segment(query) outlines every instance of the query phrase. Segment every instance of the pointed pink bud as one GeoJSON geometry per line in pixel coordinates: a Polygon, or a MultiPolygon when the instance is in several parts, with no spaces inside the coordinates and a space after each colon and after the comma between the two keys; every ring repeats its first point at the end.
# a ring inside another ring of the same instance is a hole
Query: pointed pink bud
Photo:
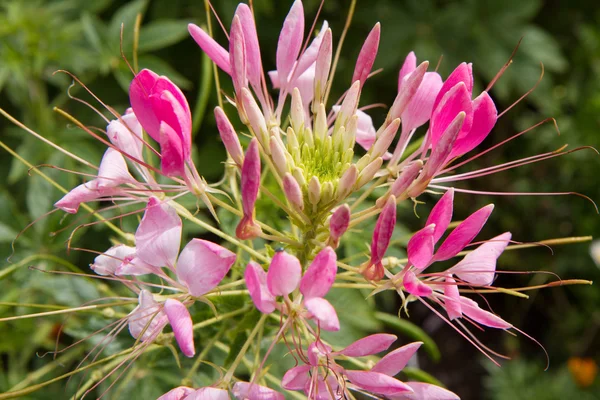
{"type": "Polygon", "coordinates": [[[253,216],[255,203],[257,198],[260,185],[261,169],[261,165],[257,139],[253,138],[248,146],[242,168],[241,175],[241,186],[242,202],[244,217],[238,225],[236,229],[236,234],[239,239],[248,239],[253,238],[259,235],[261,231],[260,227],[254,220],[253,216]]]}
{"type": "Polygon", "coordinates": [[[232,22],[230,34],[229,50],[231,70],[231,74],[235,92],[238,97],[241,93],[241,87],[248,87],[247,62],[246,52],[243,28],[239,16],[235,15],[232,22]]]}
{"type": "Polygon", "coordinates": [[[338,246],[341,236],[345,233],[348,228],[350,220],[351,214],[350,208],[347,204],[343,204],[335,209],[331,217],[329,225],[330,231],[329,241],[334,248],[338,246]]]}
{"type": "Polygon", "coordinates": [[[287,390],[303,390],[309,381],[309,372],[312,366],[306,364],[294,367],[288,370],[283,377],[281,383],[282,387],[287,390]]]}
{"type": "Polygon", "coordinates": [[[254,17],[253,17],[251,9],[245,3],[240,3],[237,8],[235,14],[240,20],[244,38],[246,58],[246,67],[249,81],[256,90],[260,90],[261,86],[262,64],[259,44],[254,17]]]}
{"type": "Polygon", "coordinates": [[[339,351],[334,353],[335,354],[343,355],[349,357],[362,357],[376,354],[386,350],[397,340],[397,336],[390,334],[373,334],[358,340],[354,342],[345,348],[339,351]]]}
{"type": "MultiPolygon", "coordinates": [[[[442,80],[440,75],[435,72],[426,72],[423,77],[417,90],[404,110],[401,115],[403,132],[408,132],[421,126],[427,122],[432,114],[433,108],[434,100],[442,85],[442,80]]],[[[406,82],[406,86],[410,89],[409,82],[406,82]]],[[[411,76],[408,81],[412,81],[412,73],[411,76]]]]}
{"type": "Polygon", "coordinates": [[[245,382],[236,382],[232,388],[232,392],[235,398],[239,400],[285,400],[285,397],[281,394],[270,388],[256,384],[245,382]]]}
{"type": "Polygon", "coordinates": [[[136,339],[140,339],[141,341],[152,340],[161,333],[168,321],[166,316],[162,310],[162,306],[154,300],[152,293],[146,290],[141,290],[138,297],[138,306],[128,315],[128,326],[130,334],[136,339]]]}
{"type": "Polygon", "coordinates": [[[283,188],[285,195],[287,199],[292,205],[298,209],[303,210],[304,208],[304,202],[301,188],[300,187],[294,177],[290,173],[286,173],[283,179],[283,188]]]}
{"type": "Polygon", "coordinates": [[[192,239],[185,247],[180,254],[176,269],[176,273],[179,281],[187,287],[191,295],[197,297],[202,296],[216,287],[230,270],[231,266],[235,263],[236,257],[235,253],[217,244],[201,239],[192,239]]]}
{"type": "Polygon", "coordinates": [[[430,213],[425,225],[435,224],[435,230],[433,236],[434,243],[437,243],[440,238],[441,238],[451,222],[453,210],[454,189],[450,188],[440,199],[436,204],[430,213]]]}
{"type": "Polygon", "coordinates": [[[445,299],[444,300],[444,305],[450,320],[453,320],[462,316],[462,310],[460,300],[460,295],[457,283],[453,278],[449,276],[445,279],[444,292],[445,299]]]}
{"type": "Polygon", "coordinates": [[[371,156],[376,157],[383,156],[386,152],[394,139],[400,125],[400,120],[401,119],[397,118],[393,120],[381,134],[374,144],[371,150],[371,156]]]}
{"type": "Polygon", "coordinates": [[[453,150],[449,158],[450,159],[460,156],[470,151],[480,144],[489,134],[497,121],[497,110],[493,101],[487,92],[484,92],[472,102],[473,112],[473,121],[470,132],[459,135],[453,148],[453,150]]]}
{"type": "Polygon", "coordinates": [[[455,69],[445,81],[436,98],[434,104],[434,110],[438,106],[447,92],[449,92],[453,87],[459,83],[464,83],[470,99],[472,93],[473,85],[473,81],[472,64],[463,62],[455,69]]]}
{"type": "Polygon", "coordinates": [[[187,398],[185,397],[192,394],[195,392],[194,389],[187,387],[182,386],[175,388],[164,394],[157,399],[158,400],[183,400],[187,398]]]}
{"type": "Polygon", "coordinates": [[[403,284],[406,291],[411,294],[418,297],[428,297],[432,295],[433,291],[429,286],[419,280],[418,278],[412,270],[408,270],[404,275],[403,284]]]}
{"type": "Polygon", "coordinates": [[[353,163],[342,175],[338,184],[337,193],[337,197],[338,201],[340,201],[347,197],[352,191],[358,177],[358,170],[353,163]]]}
{"type": "Polygon", "coordinates": [[[167,299],[164,304],[164,311],[173,330],[175,338],[184,355],[188,357],[193,357],[195,354],[195,350],[193,338],[193,323],[189,312],[184,304],[177,300],[173,299],[167,299]]]}
{"type": "Polygon", "coordinates": [[[362,371],[346,370],[345,372],[346,376],[351,383],[364,390],[386,396],[393,396],[412,392],[412,389],[404,383],[392,377],[382,373],[369,371],[362,371]]]}
{"type": "Polygon", "coordinates": [[[404,83],[404,78],[415,70],[416,68],[417,57],[412,50],[406,57],[404,62],[399,72],[398,85],[398,92],[400,92],[404,83]]]}
{"type": "Polygon", "coordinates": [[[430,224],[415,233],[408,242],[407,247],[408,260],[410,264],[421,270],[429,265],[433,256],[434,244],[434,233],[436,228],[436,224],[430,224]]]}
{"type": "MultiPolygon", "coordinates": [[[[284,145],[279,137],[272,135],[269,143],[271,154],[271,158],[276,168],[278,173],[283,176],[289,172],[288,161],[286,156],[287,152],[284,145]]],[[[277,126],[273,130],[279,129],[277,126]]]]}
{"type": "Polygon", "coordinates": [[[221,139],[227,151],[237,165],[241,168],[244,157],[238,136],[229,120],[224,112],[220,107],[216,107],[214,111],[217,128],[220,134],[221,139]]]}
{"type": "Polygon", "coordinates": [[[245,282],[251,298],[257,309],[263,313],[268,314],[274,311],[276,302],[275,297],[268,289],[267,284],[267,275],[261,266],[254,261],[250,261],[246,268],[244,275],[245,282]]]}
{"type": "Polygon", "coordinates": [[[457,276],[462,280],[475,285],[479,285],[483,286],[491,284],[494,278],[497,260],[508,244],[511,238],[511,232],[506,232],[486,242],[470,253],[466,255],[463,259],[453,267],[447,271],[457,276]]]}
{"type": "Polygon", "coordinates": [[[227,74],[231,75],[230,58],[228,52],[203,30],[199,27],[193,24],[188,24],[188,30],[190,34],[203,51],[208,55],[215,64],[227,74]]]}
{"type": "Polygon", "coordinates": [[[360,81],[362,86],[365,82],[372,69],[377,53],[379,44],[381,28],[380,23],[376,23],[373,29],[371,30],[364,43],[359,54],[351,82],[360,81]]]}
{"type": "Polygon", "coordinates": [[[423,343],[421,342],[413,342],[399,348],[387,354],[377,362],[371,370],[373,372],[378,372],[390,376],[395,376],[405,367],[413,356],[423,343]]]}
{"type": "MultiPolygon", "coordinates": [[[[418,65],[420,66],[404,78],[404,82],[401,91],[399,91],[387,115],[386,121],[391,121],[396,118],[401,118],[405,112],[420,88],[429,65],[428,60],[418,65]]],[[[428,114],[426,118],[430,118],[428,114]]],[[[403,132],[407,130],[403,128],[403,132]]]]}
{"type": "Polygon", "coordinates": [[[294,64],[298,57],[304,38],[304,13],[302,1],[296,0],[293,4],[285,20],[279,37],[276,54],[276,62],[277,70],[280,82],[282,88],[286,88],[288,83],[289,75],[292,70],[294,64]]]}
{"type": "Polygon", "coordinates": [[[396,200],[394,196],[390,196],[388,199],[379,216],[373,234],[371,246],[371,257],[368,263],[361,267],[361,272],[366,279],[378,281],[384,277],[384,268],[381,262],[390,242],[396,222],[396,200]]]}
{"type": "Polygon", "coordinates": [[[114,120],[109,123],[106,130],[107,131],[107,135],[112,144],[114,145],[125,154],[128,154],[138,160],[143,160],[142,152],[143,142],[142,128],[133,111],[132,111],[121,116],[120,119],[114,120]]]}
{"type": "Polygon", "coordinates": [[[243,108],[253,132],[260,142],[264,149],[269,149],[268,142],[264,137],[268,137],[267,128],[265,118],[256,101],[249,90],[243,87],[242,92],[242,100],[243,108]]]}
{"type": "Polygon", "coordinates": [[[302,97],[300,91],[297,87],[294,87],[292,91],[292,98],[291,102],[290,113],[291,125],[295,132],[300,132],[305,122],[305,117],[303,104],[302,97]]]}
{"type": "Polygon", "coordinates": [[[470,95],[464,83],[461,82],[447,92],[440,103],[433,111],[430,123],[430,138],[432,149],[436,148],[442,137],[452,123],[461,112],[465,113],[464,121],[459,135],[464,135],[471,129],[473,117],[473,109],[470,95]]]}
{"type": "Polygon", "coordinates": [[[276,296],[286,296],[295,290],[299,284],[302,272],[302,268],[299,260],[294,256],[284,251],[276,252],[271,261],[267,275],[267,285],[271,293],[276,296]]]}
{"type": "Polygon", "coordinates": [[[432,149],[431,154],[423,170],[423,179],[431,179],[445,164],[461,129],[464,125],[466,114],[461,111],[448,126],[446,130],[442,134],[439,140],[432,149]]]}
{"type": "MultiPolygon", "coordinates": [[[[420,159],[412,162],[403,168],[397,179],[392,183],[390,190],[390,194],[394,196],[399,199],[404,197],[407,190],[416,178],[421,170],[423,163],[420,159]]],[[[385,203],[384,201],[387,200],[387,197],[383,197],[377,200],[377,206],[382,208],[385,203]]]]}
{"type": "Polygon", "coordinates": [[[494,207],[493,203],[478,210],[465,219],[465,220],[454,229],[438,249],[434,257],[434,261],[443,261],[453,257],[465,248],[478,234],[489,217],[494,207]]]}
{"type": "Polygon", "coordinates": [[[355,81],[350,88],[347,93],[342,103],[338,114],[336,118],[336,125],[345,126],[349,120],[357,111],[360,95],[361,85],[359,81],[355,81]]]}
{"type": "Polygon", "coordinates": [[[166,266],[172,269],[174,267],[179,251],[182,229],[182,222],[176,211],[167,203],[163,203],[155,197],[151,197],[143,217],[136,231],[135,236],[137,255],[140,259],[149,264],[157,267],[166,266]]]}
{"type": "Polygon", "coordinates": [[[406,382],[406,384],[414,391],[410,396],[406,396],[406,400],[422,400],[428,399],[435,400],[460,400],[459,396],[452,392],[448,390],[435,385],[426,383],[418,382],[406,382]]]}
{"type": "Polygon", "coordinates": [[[329,331],[339,331],[340,328],[338,316],[333,306],[326,300],[320,297],[315,297],[304,300],[304,305],[313,318],[318,321],[320,328],[329,331]]]}
{"type": "Polygon", "coordinates": [[[330,247],[324,247],[316,256],[306,271],[300,282],[300,291],[306,299],[316,297],[324,297],[329,291],[334,283],[337,271],[337,257],[335,251],[330,247]]]}
{"type": "Polygon", "coordinates": [[[383,157],[377,157],[370,162],[360,173],[355,186],[357,189],[360,188],[372,180],[377,172],[379,171],[383,163],[383,157]]]}
{"type": "Polygon", "coordinates": [[[104,276],[107,275],[114,275],[117,269],[126,258],[135,254],[135,248],[121,244],[120,245],[114,246],[109,249],[104,253],[98,256],[94,259],[94,263],[89,266],[96,274],[104,276]]]}
{"type": "Polygon", "coordinates": [[[98,174],[97,185],[98,189],[114,187],[124,183],[130,183],[135,182],[135,180],[128,171],[127,165],[123,156],[120,152],[109,147],[103,156],[99,167],[98,174]]]}
{"type": "Polygon", "coordinates": [[[167,176],[185,176],[185,159],[181,140],[177,133],[166,122],[161,122],[159,131],[160,136],[161,158],[161,172],[167,176]]]}
{"type": "Polygon", "coordinates": [[[508,329],[512,327],[512,325],[502,319],[498,316],[480,308],[476,302],[469,298],[463,297],[461,296],[460,300],[463,314],[475,321],[483,325],[494,328],[503,329],[508,329]]]}
{"type": "Polygon", "coordinates": [[[318,53],[327,31],[329,28],[328,22],[324,20],[318,35],[313,39],[310,45],[300,56],[297,63],[294,68],[294,79],[290,82],[294,85],[297,84],[293,81],[298,77],[306,72],[311,66],[314,67],[317,59],[318,53]]]}
{"type": "Polygon", "coordinates": [[[315,77],[314,81],[315,87],[314,91],[316,103],[318,104],[323,100],[328,80],[332,59],[332,34],[331,29],[326,29],[323,39],[318,51],[315,68],[315,77]]]}

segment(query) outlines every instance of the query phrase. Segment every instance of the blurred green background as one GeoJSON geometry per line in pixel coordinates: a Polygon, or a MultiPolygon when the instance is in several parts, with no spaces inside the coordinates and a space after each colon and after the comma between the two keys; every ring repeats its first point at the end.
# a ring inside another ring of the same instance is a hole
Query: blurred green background
{"type": "MultiPolygon", "coordinates": [[[[473,62],[477,89],[482,90],[504,64],[519,41],[523,39],[512,65],[491,91],[499,110],[504,110],[536,83],[544,63],[545,77],[534,92],[503,116],[482,148],[489,147],[546,118],[557,118],[560,136],[550,122],[470,164],[465,171],[554,150],[568,143],[570,148],[586,145],[599,147],[600,113],[600,6],[595,1],[481,0],[359,1],[334,83],[334,93],[340,94],[348,86],[361,43],[377,20],[382,23],[381,47],[374,67],[385,69],[368,82],[360,104],[391,103],[397,90],[397,73],[407,53],[414,49],[419,60],[429,59],[433,66],[443,56],[439,69],[444,79],[460,61],[473,62]]],[[[195,158],[200,172],[210,183],[220,179],[224,155],[211,112],[217,101],[213,82],[198,46],[187,35],[187,23],[206,24],[206,15],[202,0],[139,1],[111,0],[0,0],[0,107],[43,136],[97,164],[105,148],[52,110],[54,106],[67,110],[88,125],[105,128],[105,122],[86,106],[70,99],[67,90],[73,79],[55,70],[64,69],[76,74],[98,97],[121,113],[127,106],[126,88],[132,76],[120,53],[120,29],[124,22],[123,50],[130,61],[136,14],[143,13],[139,47],[139,65],[169,76],[185,91],[195,116],[195,158]]],[[[600,291],[596,285],[553,288],[531,293],[529,300],[497,295],[488,296],[493,310],[541,342],[550,355],[550,369],[544,372],[545,358],[539,346],[522,336],[516,338],[496,332],[485,333],[483,341],[513,358],[498,369],[482,358],[473,347],[431,313],[415,304],[410,315],[437,343],[443,356],[437,362],[421,354],[419,365],[465,399],[600,399],[600,378],[584,380],[600,360],[600,291]]],[[[59,212],[39,220],[16,241],[12,264],[5,261],[12,252],[11,241],[25,226],[51,210],[60,193],[8,153],[0,149],[0,303],[80,304],[100,296],[98,288],[84,280],[52,279],[25,268],[11,268],[17,263],[57,268],[57,261],[44,255],[63,258],[86,270],[94,255],[75,251],[65,254],[66,232],[59,212]]],[[[521,196],[493,197],[457,194],[457,217],[493,201],[497,207],[484,232],[485,238],[509,230],[517,241],[534,241],[567,236],[599,235],[599,218],[590,202],[574,196],[521,196]]],[[[600,201],[599,157],[590,150],[461,183],[457,187],[488,191],[561,192],[578,191],[600,201]]],[[[0,391],[8,390],[45,362],[36,354],[53,348],[58,320],[30,320],[0,324],[0,391]]],[[[549,270],[563,277],[600,281],[600,270],[590,256],[590,242],[556,247],[553,255],[546,247],[505,253],[500,260],[499,269],[515,271],[549,270]]],[[[49,164],[71,169],[77,165],[5,119],[0,119],[0,140],[32,164],[49,164]]],[[[273,69],[278,32],[290,5],[288,1],[256,0],[254,5],[265,68],[273,69]]],[[[349,0],[326,0],[321,17],[328,20],[337,43],[347,12],[349,0]]],[[[103,251],[110,245],[107,230],[97,226],[80,230],[76,246],[103,251]]],[[[500,276],[498,283],[507,287],[545,283],[550,275],[521,274],[500,276]]],[[[238,3],[232,0],[218,0],[214,5],[226,27],[238,3]]],[[[79,183],[75,176],[48,168],[42,170],[69,189],[79,183]]],[[[407,206],[399,220],[411,231],[423,225],[407,206]]],[[[64,395],[62,383],[30,398],[56,398],[64,395]]],[[[26,307],[0,306],[0,317],[35,311],[26,307]]],[[[398,304],[386,297],[377,304],[382,310],[395,314],[398,304]]],[[[320,2],[307,0],[304,7],[308,18],[314,16],[320,2]]],[[[89,102],[91,98],[78,87],[70,93],[89,102]]],[[[373,110],[374,121],[382,121],[385,111],[373,110]]],[[[218,41],[225,44],[223,32],[217,32],[218,41]]]]}

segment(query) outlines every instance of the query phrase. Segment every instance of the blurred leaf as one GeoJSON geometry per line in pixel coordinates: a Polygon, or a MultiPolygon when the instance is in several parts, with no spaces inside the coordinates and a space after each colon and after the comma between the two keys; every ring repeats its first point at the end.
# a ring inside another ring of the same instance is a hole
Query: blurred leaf
{"type": "Polygon", "coordinates": [[[164,75],[166,76],[182,89],[187,89],[191,88],[192,84],[191,82],[167,63],[160,58],[150,55],[144,55],[139,57],[139,63],[140,69],[146,68],[150,69],[159,75],[164,75]]]}
{"type": "Polygon", "coordinates": [[[121,27],[123,24],[123,35],[124,39],[130,40],[134,27],[136,19],[138,14],[143,14],[148,2],[147,0],[137,0],[125,4],[115,12],[111,19],[108,30],[108,34],[111,41],[115,40],[119,43],[121,32],[121,27]]]}
{"type": "Polygon", "coordinates": [[[414,380],[431,384],[442,387],[445,387],[440,381],[430,374],[418,368],[410,367],[405,367],[401,372],[406,375],[410,380],[414,380]]]}
{"type": "Polygon", "coordinates": [[[146,52],[160,49],[176,43],[182,40],[188,36],[187,24],[183,21],[170,21],[158,21],[143,26],[140,32],[139,44],[138,48],[140,52],[146,52]]]}
{"type": "Polygon", "coordinates": [[[10,227],[5,224],[1,222],[0,223],[0,242],[10,242],[16,238],[17,234],[17,232],[10,227]]]}
{"type": "Polygon", "coordinates": [[[417,340],[423,342],[423,347],[434,361],[438,361],[441,357],[439,349],[433,339],[419,327],[411,322],[394,315],[378,312],[376,312],[374,316],[388,326],[397,330],[411,339],[417,340]]]}

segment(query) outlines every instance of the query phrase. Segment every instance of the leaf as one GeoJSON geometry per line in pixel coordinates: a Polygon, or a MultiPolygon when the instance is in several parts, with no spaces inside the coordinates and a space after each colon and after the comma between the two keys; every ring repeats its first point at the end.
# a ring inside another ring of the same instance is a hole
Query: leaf
{"type": "Polygon", "coordinates": [[[140,33],[138,50],[141,52],[146,52],[160,49],[176,43],[182,40],[188,36],[187,24],[183,21],[177,21],[169,20],[167,21],[159,21],[148,24],[142,27],[140,33]]]}
{"type": "Polygon", "coordinates": [[[143,14],[147,5],[147,0],[138,0],[126,4],[117,10],[111,19],[108,31],[109,38],[112,42],[116,39],[118,44],[120,38],[121,26],[122,24],[124,27],[124,38],[131,38],[136,20],[138,14],[143,14]]]}
{"type": "Polygon", "coordinates": [[[521,49],[529,58],[537,63],[543,63],[548,70],[556,72],[562,72],[568,67],[568,63],[564,57],[558,44],[553,37],[538,27],[530,26],[524,31],[524,38],[522,42],[521,49]]]}
{"type": "Polygon", "coordinates": [[[441,355],[439,349],[433,339],[422,329],[411,322],[390,314],[380,312],[376,312],[375,317],[386,325],[399,331],[410,338],[416,340],[423,342],[423,347],[434,361],[439,361],[441,355]]]}
{"type": "Polygon", "coordinates": [[[149,55],[139,56],[139,69],[147,68],[153,71],[159,75],[163,75],[166,76],[182,89],[189,89],[193,86],[191,82],[163,60],[157,57],[149,55]]]}
{"type": "Polygon", "coordinates": [[[0,243],[11,242],[17,236],[17,232],[7,225],[3,223],[0,222],[0,243]]]}

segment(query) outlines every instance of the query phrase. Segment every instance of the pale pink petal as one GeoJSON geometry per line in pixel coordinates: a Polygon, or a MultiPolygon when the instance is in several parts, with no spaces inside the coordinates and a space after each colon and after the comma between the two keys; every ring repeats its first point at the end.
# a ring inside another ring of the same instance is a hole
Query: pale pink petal
{"type": "Polygon", "coordinates": [[[508,329],[513,326],[496,315],[484,310],[479,307],[477,303],[469,298],[461,297],[460,300],[463,314],[467,316],[476,322],[489,327],[501,329],[508,329]]]}
{"type": "Polygon", "coordinates": [[[217,286],[229,271],[236,259],[235,253],[217,244],[201,239],[192,239],[185,247],[180,254],[176,269],[178,280],[186,286],[192,296],[198,297],[203,295],[217,286]]]}
{"type": "Polygon", "coordinates": [[[407,392],[412,392],[412,390],[409,386],[398,380],[392,377],[382,373],[369,371],[362,371],[346,370],[345,375],[351,383],[364,390],[375,393],[387,396],[395,395],[407,392]]]}
{"type": "Polygon", "coordinates": [[[318,53],[327,31],[329,26],[327,21],[324,20],[318,35],[314,38],[310,45],[302,54],[299,58],[294,71],[294,76],[297,77],[305,73],[305,71],[316,63],[318,53]]]}
{"type": "Polygon", "coordinates": [[[444,83],[438,94],[434,103],[434,110],[438,106],[445,94],[453,88],[457,84],[461,82],[464,83],[470,98],[472,93],[473,83],[472,64],[463,62],[451,73],[444,83]]]}
{"type": "Polygon", "coordinates": [[[193,323],[189,312],[186,306],[179,301],[174,299],[167,299],[164,304],[164,311],[173,330],[175,338],[179,347],[185,356],[192,357],[195,355],[195,348],[193,338],[193,323]]]}
{"type": "Polygon", "coordinates": [[[297,288],[300,281],[302,271],[302,267],[299,260],[294,256],[284,251],[277,251],[272,258],[267,274],[267,285],[271,293],[276,296],[286,296],[292,292],[297,288]]]}
{"type": "Polygon", "coordinates": [[[435,72],[426,72],[420,85],[402,114],[401,113],[402,125],[402,131],[407,132],[420,127],[428,121],[432,113],[434,100],[442,85],[442,80],[440,75],[435,72]]]}
{"type": "Polygon", "coordinates": [[[444,306],[450,320],[453,320],[462,316],[462,309],[460,301],[460,295],[458,287],[455,280],[451,277],[447,277],[445,280],[444,291],[445,298],[444,299],[444,306]]]}
{"type": "Polygon", "coordinates": [[[511,238],[511,232],[506,232],[486,242],[470,253],[469,253],[458,263],[447,271],[457,276],[464,281],[468,282],[475,285],[490,285],[494,278],[497,260],[508,244],[511,238]]]}
{"type": "Polygon", "coordinates": [[[492,203],[476,211],[468,217],[453,230],[439,248],[433,258],[437,261],[442,261],[453,257],[465,248],[478,234],[489,217],[494,207],[492,203]]]}
{"type": "Polygon", "coordinates": [[[308,365],[299,365],[288,370],[283,377],[281,383],[282,387],[287,390],[302,390],[305,386],[309,379],[309,372],[312,366],[308,365]]]}
{"type": "Polygon", "coordinates": [[[473,109],[470,95],[464,83],[461,82],[447,92],[440,102],[433,111],[430,123],[430,139],[432,148],[435,149],[443,134],[455,119],[459,113],[464,112],[465,118],[459,135],[467,132],[471,129],[473,117],[473,109]]]}
{"type": "Polygon", "coordinates": [[[425,225],[435,224],[435,228],[433,236],[434,242],[435,244],[442,237],[451,222],[453,211],[454,189],[450,188],[438,201],[430,213],[425,225]]]}
{"type": "Polygon", "coordinates": [[[263,313],[268,314],[274,311],[276,302],[275,297],[268,289],[266,281],[268,276],[261,266],[253,261],[250,261],[246,268],[244,275],[245,282],[251,298],[257,309],[263,313]]]}
{"type": "Polygon", "coordinates": [[[392,376],[397,375],[406,365],[423,343],[421,342],[413,342],[399,348],[387,354],[379,360],[371,370],[373,372],[377,372],[392,376]]]}
{"type": "Polygon", "coordinates": [[[80,204],[92,201],[97,200],[103,197],[108,198],[115,195],[123,193],[122,189],[118,188],[112,188],[98,189],[98,180],[95,179],[80,185],[74,188],[53,205],[53,206],[73,215],[78,211],[80,204]]]}
{"type": "Polygon", "coordinates": [[[243,163],[244,157],[243,151],[237,134],[233,126],[222,109],[220,107],[216,107],[214,111],[217,128],[220,134],[221,139],[227,151],[237,165],[241,167],[243,163]]]}
{"type": "Polygon", "coordinates": [[[363,86],[372,69],[377,54],[380,38],[381,27],[379,22],[376,24],[367,37],[363,45],[359,54],[351,82],[360,81],[363,86]]]}
{"type": "Polygon", "coordinates": [[[194,393],[194,389],[187,387],[181,386],[176,388],[175,388],[164,394],[157,399],[158,400],[185,400],[189,399],[188,395],[194,393]]]}
{"type": "Polygon", "coordinates": [[[305,299],[304,304],[307,310],[311,313],[313,318],[319,322],[320,328],[329,331],[338,331],[340,328],[338,317],[334,308],[327,300],[317,297],[305,299]]]}
{"type": "Polygon", "coordinates": [[[120,119],[114,120],[109,123],[107,127],[107,135],[111,143],[123,152],[139,160],[143,160],[142,150],[143,146],[142,136],[142,127],[134,113],[130,112],[122,115],[120,119]]]}
{"type": "Polygon", "coordinates": [[[114,246],[109,249],[104,253],[98,256],[94,259],[94,263],[89,266],[96,274],[105,276],[106,275],[114,275],[118,268],[125,258],[135,254],[135,248],[121,244],[120,245],[114,246]]]}
{"type": "Polygon", "coordinates": [[[139,305],[128,315],[128,326],[130,334],[136,339],[140,339],[141,341],[152,340],[161,333],[168,321],[166,316],[162,310],[162,306],[154,300],[152,293],[145,290],[141,290],[138,299],[139,305]]]}
{"type": "Polygon", "coordinates": [[[407,251],[409,263],[420,269],[423,269],[429,265],[433,255],[434,245],[434,233],[436,226],[435,224],[429,224],[428,226],[418,231],[412,236],[407,245],[407,251]]]}
{"type": "MultiPolygon", "coordinates": [[[[405,112],[413,99],[416,95],[423,82],[429,64],[426,60],[418,66],[413,72],[404,77],[401,91],[399,91],[388,113],[386,121],[390,121],[397,118],[404,118],[405,112]]],[[[404,142],[408,136],[410,129],[404,128],[402,129],[403,135],[399,143],[404,142]]],[[[419,114],[420,119],[420,111],[415,109],[419,114]]],[[[412,117],[407,115],[409,119],[412,117]]],[[[428,120],[430,115],[427,115],[428,120]]]]}
{"type": "Polygon", "coordinates": [[[306,298],[319,297],[324,297],[328,292],[334,283],[337,271],[337,257],[335,251],[330,247],[324,247],[316,256],[306,271],[300,282],[300,291],[306,298]]]}
{"type": "Polygon", "coordinates": [[[138,257],[134,253],[124,258],[123,262],[120,264],[116,270],[115,275],[119,276],[130,275],[138,276],[152,273],[156,273],[160,272],[158,267],[153,266],[145,262],[138,257]]]}
{"type": "Polygon", "coordinates": [[[97,180],[99,189],[114,187],[124,183],[131,183],[136,182],[129,172],[127,165],[123,156],[120,152],[112,148],[108,148],[103,156],[99,167],[97,180]]]}
{"type": "Polygon", "coordinates": [[[420,297],[427,297],[432,295],[433,291],[429,286],[419,280],[417,276],[413,272],[409,270],[404,275],[403,284],[406,291],[411,294],[420,297]]]}
{"type": "Polygon", "coordinates": [[[213,61],[221,69],[227,74],[231,75],[230,59],[227,50],[221,46],[209,35],[199,27],[193,24],[188,24],[188,31],[196,42],[201,48],[213,61]]]}
{"type": "MultiPolygon", "coordinates": [[[[367,151],[371,148],[376,139],[376,130],[373,122],[371,117],[366,113],[361,110],[357,110],[356,114],[358,117],[358,121],[356,133],[356,142],[367,151]]],[[[336,117],[340,110],[340,106],[333,106],[332,110],[334,113],[336,117]]]]}
{"type": "MultiPolygon", "coordinates": [[[[303,197],[302,190],[299,185],[295,178],[289,172],[284,175],[283,181],[283,190],[287,200],[295,207],[301,210],[304,208],[304,202],[303,197]]],[[[271,143],[277,143],[276,140],[272,140],[271,143]]],[[[272,151],[272,155],[276,153],[272,151]]]]}
{"type": "Polygon", "coordinates": [[[398,87],[398,92],[402,91],[402,87],[404,82],[404,77],[413,72],[416,68],[417,57],[412,50],[407,56],[399,72],[398,87]]]}
{"type": "Polygon", "coordinates": [[[319,366],[320,362],[327,357],[332,353],[332,348],[328,345],[319,340],[320,341],[312,342],[310,343],[307,350],[308,361],[311,366],[315,367],[319,366]]]}
{"type": "Polygon", "coordinates": [[[304,38],[304,12],[301,0],[296,0],[293,4],[284,22],[278,41],[276,56],[276,64],[280,82],[283,86],[287,86],[287,80],[292,68],[298,57],[304,38]]]}
{"type": "Polygon", "coordinates": [[[244,39],[246,56],[246,64],[248,79],[256,91],[259,90],[261,85],[262,64],[259,44],[254,17],[253,17],[251,9],[245,3],[240,3],[236,10],[235,15],[239,17],[243,31],[243,35],[244,39]]]}
{"type": "Polygon", "coordinates": [[[343,100],[338,113],[336,117],[336,125],[345,126],[348,122],[352,116],[356,115],[360,96],[361,86],[359,81],[355,81],[352,85],[346,94],[343,100]]]}
{"type": "Polygon", "coordinates": [[[163,203],[155,197],[150,197],[147,208],[135,234],[137,255],[140,259],[149,264],[155,266],[166,266],[173,269],[179,251],[182,229],[182,222],[176,211],[166,203],[163,203]]]}
{"type": "Polygon", "coordinates": [[[213,387],[204,387],[197,390],[190,394],[182,400],[230,400],[229,394],[227,390],[213,387]]]}
{"type": "Polygon", "coordinates": [[[232,79],[236,95],[239,95],[242,87],[248,87],[247,60],[244,33],[241,21],[238,15],[235,15],[231,26],[229,46],[229,50],[232,79]]]}
{"type": "Polygon", "coordinates": [[[434,385],[421,382],[405,382],[414,392],[390,397],[391,400],[460,400],[459,396],[448,390],[434,385]]]}
{"type": "Polygon", "coordinates": [[[315,96],[320,96],[315,100],[320,103],[324,94],[329,75],[332,59],[332,33],[330,29],[326,29],[320,46],[318,52],[315,64],[315,96]]]}
{"type": "Polygon", "coordinates": [[[310,119],[310,115],[308,106],[314,97],[314,88],[315,68],[315,64],[313,64],[301,75],[290,84],[290,89],[294,87],[298,88],[300,92],[302,100],[302,104],[304,108],[306,114],[306,118],[305,125],[309,126],[310,119]]]}
{"type": "Polygon", "coordinates": [[[257,384],[253,384],[246,382],[237,382],[233,387],[232,392],[235,397],[239,400],[285,400],[285,397],[281,394],[272,389],[257,384]]]}
{"type": "Polygon", "coordinates": [[[338,354],[350,357],[360,357],[377,354],[388,349],[391,345],[391,344],[397,340],[397,336],[390,334],[373,334],[358,340],[354,342],[345,348],[332,354],[338,354]]]}

